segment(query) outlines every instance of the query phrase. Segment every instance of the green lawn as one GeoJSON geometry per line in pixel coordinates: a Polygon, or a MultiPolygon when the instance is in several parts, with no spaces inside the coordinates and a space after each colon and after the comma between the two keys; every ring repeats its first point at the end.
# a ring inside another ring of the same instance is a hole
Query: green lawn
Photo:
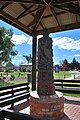
{"type": "MultiPolygon", "coordinates": [[[[5,81],[6,80],[0,80],[0,87],[3,87],[11,85],[19,84],[27,82],[27,78],[25,79],[24,79],[26,75],[27,77],[27,72],[19,72],[17,71],[13,72],[14,71],[10,72],[9,71],[8,76],[14,76],[16,78],[17,76],[17,79],[5,81]]],[[[1,78],[3,78],[5,76],[7,76],[7,73],[3,72],[0,72],[0,76],[2,73],[2,77],[1,78]]]]}
{"type": "Polygon", "coordinates": [[[76,79],[75,77],[76,80],[80,80],[80,76],[79,75],[76,79]]]}
{"type": "MultiPolygon", "coordinates": [[[[14,71],[10,71],[9,73],[8,71],[8,75],[11,75],[20,76],[18,75],[22,76],[27,74],[27,72],[14,71]]],[[[7,75],[7,72],[0,72],[0,74],[5,75],[7,75]]]]}
{"type": "Polygon", "coordinates": [[[78,97],[80,97],[80,94],[71,94],[65,93],[62,95],[67,96],[78,97]]]}
{"type": "Polygon", "coordinates": [[[15,85],[13,83],[5,82],[0,81],[0,87],[4,87],[12,85],[15,85]]]}
{"type": "Polygon", "coordinates": [[[59,72],[55,72],[53,73],[54,77],[54,79],[62,79],[70,77],[72,74],[68,71],[61,71],[59,72]]]}
{"type": "MultiPolygon", "coordinates": [[[[21,83],[24,83],[27,82],[27,78],[26,79],[18,79],[16,80],[15,79],[11,81],[8,81],[8,82],[4,82],[0,80],[0,87],[9,86],[9,85],[21,84],[21,83]]],[[[64,79],[64,76],[66,78],[71,76],[71,73],[69,71],[61,71],[59,73],[56,73],[55,72],[53,73],[55,79],[64,79]]],[[[27,75],[27,72],[17,72],[17,71],[16,72],[9,72],[9,75],[20,76],[20,77],[24,77],[25,75],[27,75]]],[[[74,96],[74,97],[80,97],[80,95],[79,94],[67,94],[67,93],[64,93],[64,96],[74,96]]],[[[80,79],[80,76],[75,79],[80,79]]],[[[6,74],[6,73],[2,73],[2,74],[6,74]]],[[[0,73],[1,74],[1,73],[0,73]]]]}

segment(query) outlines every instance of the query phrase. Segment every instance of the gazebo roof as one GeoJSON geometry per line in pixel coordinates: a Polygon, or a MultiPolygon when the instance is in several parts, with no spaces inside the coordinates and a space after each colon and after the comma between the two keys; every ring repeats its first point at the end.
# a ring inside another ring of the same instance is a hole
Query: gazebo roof
{"type": "Polygon", "coordinates": [[[75,28],[79,28],[80,26],[80,0],[0,0],[0,19],[1,19],[6,22],[20,29],[26,33],[30,35],[32,35],[32,31],[35,29],[37,33],[37,34],[41,34],[44,28],[47,28],[50,33],[55,32],[66,30],[69,30],[75,28]]]}

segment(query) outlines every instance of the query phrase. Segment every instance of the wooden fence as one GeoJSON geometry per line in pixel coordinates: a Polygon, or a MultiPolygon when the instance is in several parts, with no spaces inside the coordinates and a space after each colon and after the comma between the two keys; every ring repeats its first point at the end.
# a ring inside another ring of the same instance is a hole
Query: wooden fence
{"type": "Polygon", "coordinates": [[[15,85],[11,86],[5,87],[0,88],[0,107],[5,107],[3,106],[11,105],[12,108],[14,105],[14,103],[18,102],[25,99],[28,101],[30,94],[29,90],[30,92],[29,88],[30,90],[29,85],[28,83],[24,83],[22,84],[15,85]]]}
{"type": "Polygon", "coordinates": [[[46,118],[47,119],[43,118],[42,118],[30,115],[17,112],[11,111],[13,110],[8,110],[1,108],[0,109],[0,120],[5,120],[5,118],[9,119],[10,120],[50,120],[46,118]]]}
{"type": "Polygon", "coordinates": [[[60,92],[66,93],[79,94],[80,94],[80,80],[62,80],[56,79],[55,81],[54,79],[55,90],[62,91],[60,92]]]}
{"type": "MultiPolygon", "coordinates": [[[[4,107],[8,105],[14,106],[14,102],[15,103],[21,100],[27,99],[27,101],[29,100],[30,92],[29,84],[27,83],[23,83],[25,84],[20,84],[12,86],[4,87],[0,88],[0,107],[4,107]]],[[[60,92],[67,93],[71,93],[80,94],[80,80],[54,80],[55,90],[62,91],[60,92]]],[[[10,120],[49,120],[47,119],[41,118],[29,115],[23,114],[24,113],[14,112],[14,111],[2,108],[0,108],[0,120],[5,120],[5,118],[9,119],[10,120]]]]}

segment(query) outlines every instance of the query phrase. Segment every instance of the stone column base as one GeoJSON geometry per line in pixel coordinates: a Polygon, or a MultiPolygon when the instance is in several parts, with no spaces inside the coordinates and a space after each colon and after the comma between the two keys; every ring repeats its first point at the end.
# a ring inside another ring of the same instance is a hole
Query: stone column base
{"type": "Polygon", "coordinates": [[[32,93],[31,91],[30,98],[30,114],[36,116],[38,116],[44,118],[52,118],[50,119],[52,120],[52,119],[57,120],[61,119],[64,115],[64,101],[63,94],[60,92],[56,91],[54,95],[43,96],[39,96],[37,93],[37,91],[33,91],[32,93]]]}

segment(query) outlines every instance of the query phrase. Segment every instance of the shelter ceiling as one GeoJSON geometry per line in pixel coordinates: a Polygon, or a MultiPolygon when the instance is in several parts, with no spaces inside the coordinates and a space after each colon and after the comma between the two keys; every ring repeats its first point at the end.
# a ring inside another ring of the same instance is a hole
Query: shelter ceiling
{"type": "Polygon", "coordinates": [[[66,30],[68,30],[78,28],[80,27],[80,0],[0,0],[0,19],[20,29],[26,33],[30,35],[32,35],[32,31],[35,30],[36,30],[37,34],[41,34],[44,28],[47,28],[50,33],[55,32],[66,30]]]}

